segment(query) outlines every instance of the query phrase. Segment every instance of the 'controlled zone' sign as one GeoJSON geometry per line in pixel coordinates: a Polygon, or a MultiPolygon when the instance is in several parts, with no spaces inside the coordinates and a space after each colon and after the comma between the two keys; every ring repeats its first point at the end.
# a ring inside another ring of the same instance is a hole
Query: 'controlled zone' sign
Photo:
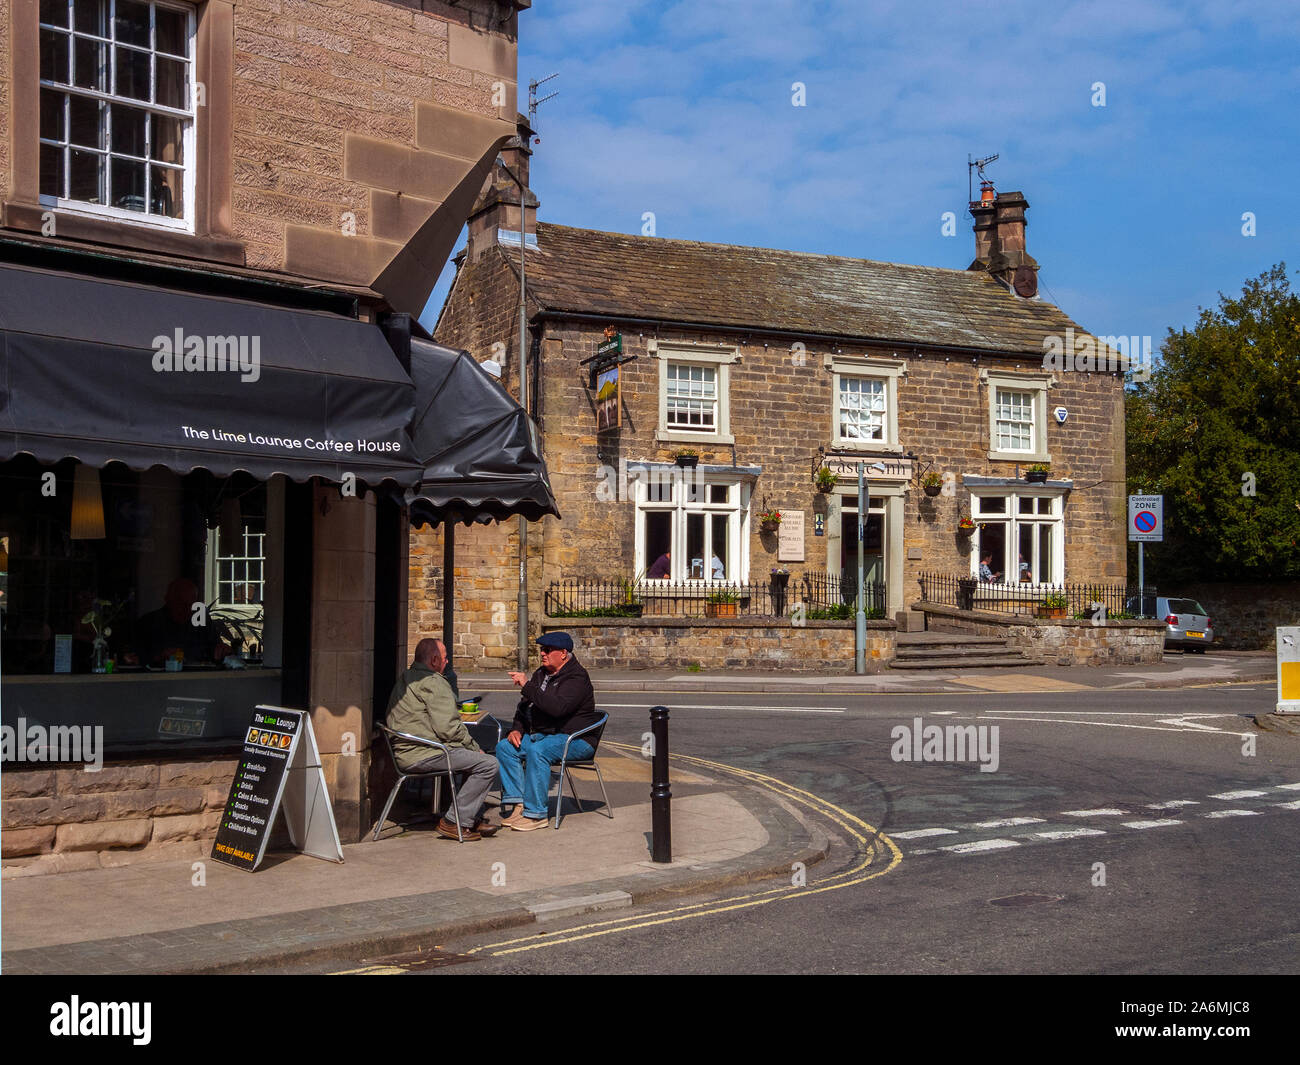
{"type": "Polygon", "coordinates": [[[1163,497],[1159,495],[1129,495],[1128,500],[1128,541],[1133,542],[1163,542],[1163,497]]]}

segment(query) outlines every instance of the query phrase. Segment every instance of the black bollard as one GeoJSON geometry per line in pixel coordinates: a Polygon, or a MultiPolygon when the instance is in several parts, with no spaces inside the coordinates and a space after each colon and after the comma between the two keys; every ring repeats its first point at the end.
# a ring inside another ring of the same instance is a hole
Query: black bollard
{"type": "Polygon", "coordinates": [[[657,863],[671,863],[671,820],[670,805],[671,797],[668,762],[668,708],[661,705],[652,708],[650,712],[653,742],[652,785],[651,793],[652,805],[652,860],[657,863]]]}

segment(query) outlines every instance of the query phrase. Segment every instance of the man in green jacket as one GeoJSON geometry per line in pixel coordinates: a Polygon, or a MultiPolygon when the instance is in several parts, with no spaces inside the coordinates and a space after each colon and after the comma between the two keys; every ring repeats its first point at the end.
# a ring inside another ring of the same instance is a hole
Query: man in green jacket
{"type": "MultiPolygon", "coordinates": [[[[436,830],[445,838],[457,839],[457,805],[462,839],[475,842],[485,835],[493,835],[499,828],[479,816],[486,794],[495,782],[498,765],[496,759],[482,752],[461,720],[455,697],[442,673],[447,663],[445,647],[440,640],[425,638],[417,644],[413,663],[395,685],[387,718],[387,727],[411,735],[435,740],[447,745],[451,771],[468,774],[463,786],[458,789],[456,803],[439,822],[436,830]]],[[[447,768],[447,757],[441,751],[398,739],[393,745],[398,768],[403,772],[424,772],[447,768]]]]}

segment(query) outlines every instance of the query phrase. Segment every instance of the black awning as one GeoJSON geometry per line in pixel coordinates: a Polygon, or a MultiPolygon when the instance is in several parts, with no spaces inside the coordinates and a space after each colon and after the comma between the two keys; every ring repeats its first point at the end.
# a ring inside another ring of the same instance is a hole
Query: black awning
{"type": "Polygon", "coordinates": [[[315,475],[339,482],[348,474],[373,485],[389,478],[408,488],[418,483],[421,469],[408,434],[416,398],[411,382],[378,328],[346,317],[0,264],[0,459],[27,452],[46,464],[70,457],[97,467],[116,460],[138,470],[161,465],[183,474],[200,467],[222,477],[241,469],[262,480],[279,472],[299,481],[315,475]]]}
{"type": "Polygon", "coordinates": [[[424,464],[421,486],[408,496],[412,523],[417,526],[445,522],[486,523],[519,514],[534,522],[549,514],[559,517],[534,423],[512,397],[467,353],[417,339],[411,341],[411,377],[416,387],[416,417],[412,434],[416,454],[424,464]]]}

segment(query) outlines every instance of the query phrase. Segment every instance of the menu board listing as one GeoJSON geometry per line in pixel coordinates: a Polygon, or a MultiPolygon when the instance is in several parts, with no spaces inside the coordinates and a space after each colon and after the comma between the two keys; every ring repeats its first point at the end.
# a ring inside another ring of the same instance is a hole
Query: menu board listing
{"type": "Polygon", "coordinates": [[[269,838],[271,826],[282,790],[295,740],[302,722],[301,713],[270,712],[260,709],[253,714],[214,846],[214,856],[251,871],[259,862],[269,838]]]}

